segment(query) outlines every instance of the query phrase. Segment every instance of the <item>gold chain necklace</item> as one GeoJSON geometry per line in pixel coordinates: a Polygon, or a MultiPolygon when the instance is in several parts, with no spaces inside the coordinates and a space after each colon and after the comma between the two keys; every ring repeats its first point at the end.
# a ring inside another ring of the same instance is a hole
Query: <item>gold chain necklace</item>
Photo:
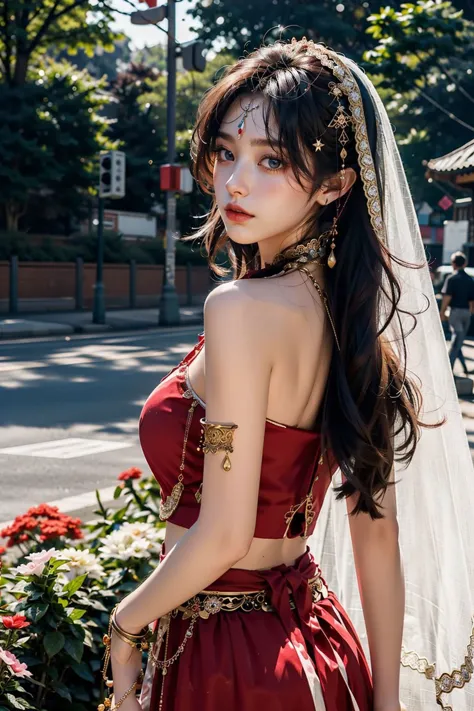
{"type": "Polygon", "coordinates": [[[297,270],[305,273],[308,275],[319,294],[324,306],[328,316],[334,335],[337,347],[340,352],[340,346],[336,331],[334,322],[329,308],[327,295],[323,290],[311,272],[305,267],[297,265],[297,270]]]}
{"type": "MultiPolygon", "coordinates": [[[[184,478],[183,473],[188,437],[195,409],[199,402],[193,398],[191,405],[188,412],[185,430],[181,461],[177,483],[174,485],[170,495],[165,500],[161,499],[159,509],[159,518],[163,521],[169,519],[176,509],[181,498],[184,488],[183,482],[184,478]]],[[[187,390],[182,396],[189,398],[193,396],[191,391],[187,390]]]]}

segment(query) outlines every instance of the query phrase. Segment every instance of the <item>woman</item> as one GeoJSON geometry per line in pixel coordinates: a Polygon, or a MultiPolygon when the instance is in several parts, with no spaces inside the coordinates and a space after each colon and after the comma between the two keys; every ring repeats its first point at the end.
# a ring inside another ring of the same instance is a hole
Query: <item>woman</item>
{"type": "Polygon", "coordinates": [[[194,176],[203,189],[213,195],[212,207],[196,237],[203,239],[212,265],[224,246],[232,259],[235,279],[216,288],[207,298],[204,313],[205,336],[149,396],[139,421],[143,451],[162,488],[160,518],[168,522],[160,567],[113,610],[107,647],[112,660],[114,695],[111,708],[160,711],[255,711],[266,704],[274,711],[400,711],[402,707],[431,709],[456,687],[456,709],[471,709],[469,651],[472,557],[464,558],[462,536],[472,532],[472,494],[467,485],[472,469],[419,234],[388,118],[371,83],[354,63],[305,39],[261,48],[230,67],[202,99],[192,140],[194,176]],[[135,697],[146,628],[156,621],[157,640],[152,647],[140,704],[135,697]],[[452,460],[463,495],[453,492],[447,443],[457,446],[452,460]],[[459,601],[445,625],[447,599],[459,601]],[[451,577],[445,584],[439,567],[447,565],[451,577]],[[399,541],[403,546],[407,604],[399,541]],[[424,545],[430,565],[416,552],[424,545]]]}

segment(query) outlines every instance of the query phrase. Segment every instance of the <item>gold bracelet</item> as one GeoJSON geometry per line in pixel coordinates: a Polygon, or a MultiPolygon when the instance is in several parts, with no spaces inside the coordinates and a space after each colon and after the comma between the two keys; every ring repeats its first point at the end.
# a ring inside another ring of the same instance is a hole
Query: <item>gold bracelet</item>
{"type": "Polygon", "coordinates": [[[143,670],[140,670],[139,675],[137,679],[123,695],[117,703],[112,707],[110,698],[104,700],[104,704],[99,704],[98,711],[115,711],[120,708],[120,707],[126,699],[138,686],[143,680],[144,676],[143,670]]]}
{"type": "Polygon", "coordinates": [[[205,418],[200,418],[200,424],[202,425],[201,438],[197,450],[201,449],[205,454],[210,453],[216,453],[220,450],[225,451],[225,455],[220,466],[226,471],[230,471],[231,467],[231,461],[228,453],[234,451],[232,446],[234,431],[239,426],[233,423],[228,424],[208,422],[205,418]]]}
{"type": "Polygon", "coordinates": [[[138,641],[144,638],[148,633],[148,627],[144,627],[141,632],[137,634],[133,634],[128,632],[121,627],[118,623],[116,617],[116,613],[118,606],[117,604],[112,612],[112,624],[114,628],[118,632],[123,636],[127,638],[132,641],[138,641]]]}

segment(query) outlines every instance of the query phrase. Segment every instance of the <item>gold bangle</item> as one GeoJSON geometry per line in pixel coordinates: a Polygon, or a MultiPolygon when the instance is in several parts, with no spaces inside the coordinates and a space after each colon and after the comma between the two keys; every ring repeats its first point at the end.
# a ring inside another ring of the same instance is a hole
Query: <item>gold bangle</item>
{"type": "Polygon", "coordinates": [[[234,430],[238,428],[238,425],[231,423],[227,424],[210,422],[201,417],[200,422],[202,426],[201,437],[197,450],[201,448],[204,453],[216,453],[220,450],[225,451],[225,455],[220,466],[226,471],[230,471],[231,467],[231,460],[228,454],[233,452],[233,442],[234,430]]]}
{"type": "Polygon", "coordinates": [[[133,649],[137,648],[137,643],[138,642],[129,640],[128,638],[123,635],[117,630],[113,624],[112,625],[112,632],[120,639],[125,643],[129,645],[133,649]]]}
{"type": "Polygon", "coordinates": [[[148,627],[144,627],[141,632],[137,634],[133,634],[128,632],[121,627],[117,621],[116,617],[117,605],[112,612],[112,625],[116,631],[120,633],[123,636],[127,638],[131,641],[139,641],[143,639],[148,633],[148,627]]]}

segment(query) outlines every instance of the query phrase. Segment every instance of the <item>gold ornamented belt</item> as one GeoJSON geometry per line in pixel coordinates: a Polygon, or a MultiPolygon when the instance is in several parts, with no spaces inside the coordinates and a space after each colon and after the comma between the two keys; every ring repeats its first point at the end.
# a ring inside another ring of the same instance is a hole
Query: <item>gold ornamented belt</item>
{"type": "MultiPolygon", "coordinates": [[[[166,677],[169,669],[184,651],[187,641],[193,636],[195,625],[199,619],[206,619],[219,612],[231,612],[235,611],[250,612],[260,610],[267,612],[271,612],[275,610],[270,601],[270,595],[267,589],[261,590],[243,591],[237,592],[204,590],[167,614],[160,618],[156,634],[156,638],[149,652],[151,663],[166,677]],[[168,647],[170,627],[172,618],[176,618],[181,612],[183,620],[189,619],[189,625],[185,633],[184,638],[172,655],[168,657],[168,647]],[[164,659],[159,659],[160,649],[164,642],[164,659]]],[[[317,602],[328,597],[328,590],[319,573],[315,577],[308,579],[308,587],[310,588],[313,602],[317,602]]],[[[162,711],[163,703],[164,677],[161,686],[158,711],[162,711]]],[[[290,609],[295,609],[295,603],[289,588],[290,609]]]]}
{"type": "MultiPolygon", "coordinates": [[[[249,612],[260,610],[267,612],[273,612],[274,608],[271,604],[267,590],[259,590],[239,592],[224,592],[204,590],[174,610],[172,614],[176,616],[179,612],[183,612],[183,620],[196,615],[203,619],[207,619],[213,614],[220,612],[231,612],[236,611],[249,612]]],[[[308,580],[308,585],[311,590],[313,602],[317,602],[328,596],[328,590],[319,575],[308,580]]],[[[290,592],[290,608],[295,610],[295,605],[290,592]]]]}

